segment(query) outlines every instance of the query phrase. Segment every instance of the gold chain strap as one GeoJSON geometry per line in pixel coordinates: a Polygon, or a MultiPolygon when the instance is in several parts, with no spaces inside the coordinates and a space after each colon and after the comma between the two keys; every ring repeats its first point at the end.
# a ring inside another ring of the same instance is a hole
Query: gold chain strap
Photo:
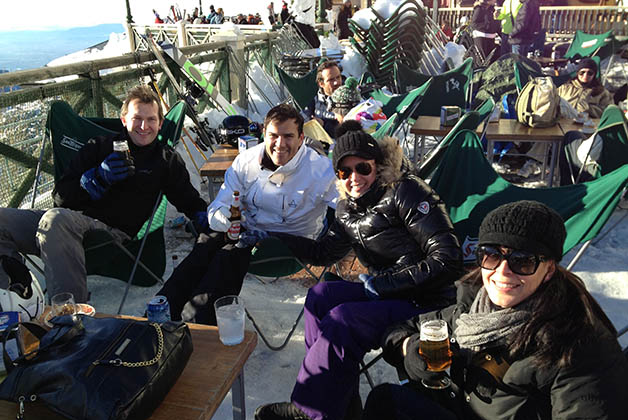
{"type": "Polygon", "coordinates": [[[164,342],[163,333],[158,323],[150,323],[149,325],[153,326],[157,332],[158,340],[158,347],[157,352],[154,358],[150,360],[146,361],[136,362],[129,362],[123,361],[119,358],[107,361],[97,360],[92,363],[93,365],[106,364],[110,364],[116,366],[121,366],[134,368],[139,367],[143,367],[152,365],[158,362],[162,355],[164,342]]]}

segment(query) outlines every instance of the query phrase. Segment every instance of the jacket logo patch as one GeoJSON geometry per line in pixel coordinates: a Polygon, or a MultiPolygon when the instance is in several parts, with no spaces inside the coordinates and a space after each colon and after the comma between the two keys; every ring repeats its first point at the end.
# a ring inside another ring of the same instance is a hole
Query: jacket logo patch
{"type": "Polygon", "coordinates": [[[424,201],[420,203],[417,210],[423,214],[428,214],[430,210],[430,206],[428,202],[424,201]]]}

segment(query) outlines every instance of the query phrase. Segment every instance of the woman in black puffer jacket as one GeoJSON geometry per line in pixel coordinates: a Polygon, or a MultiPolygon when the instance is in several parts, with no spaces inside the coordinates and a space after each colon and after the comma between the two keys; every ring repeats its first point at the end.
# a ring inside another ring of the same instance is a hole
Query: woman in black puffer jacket
{"type": "Polygon", "coordinates": [[[369,273],[358,276],[364,283],[340,281],[323,282],[309,289],[305,305],[305,334],[306,354],[290,402],[263,405],[256,411],[256,419],[343,419],[358,386],[359,363],[368,351],[379,347],[381,336],[388,326],[414,315],[450,304],[455,297],[453,281],[461,273],[462,259],[460,247],[444,204],[429,186],[406,169],[402,150],[395,139],[387,138],[378,143],[353,120],[341,125],[334,150],[333,163],[338,179],[337,184],[341,198],[337,206],[335,221],[325,236],[316,241],[285,235],[280,236],[296,256],[308,263],[326,265],[339,260],[352,248],[369,273]]]}

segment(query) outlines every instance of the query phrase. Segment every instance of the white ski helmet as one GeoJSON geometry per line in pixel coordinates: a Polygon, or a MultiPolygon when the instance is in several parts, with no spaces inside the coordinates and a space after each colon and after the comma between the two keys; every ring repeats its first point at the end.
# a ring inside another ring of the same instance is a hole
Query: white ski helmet
{"type": "Polygon", "coordinates": [[[36,277],[31,272],[31,287],[32,293],[20,293],[16,290],[6,289],[0,289],[0,311],[16,311],[21,313],[21,321],[30,321],[36,319],[43,314],[45,304],[43,292],[36,277]]]}

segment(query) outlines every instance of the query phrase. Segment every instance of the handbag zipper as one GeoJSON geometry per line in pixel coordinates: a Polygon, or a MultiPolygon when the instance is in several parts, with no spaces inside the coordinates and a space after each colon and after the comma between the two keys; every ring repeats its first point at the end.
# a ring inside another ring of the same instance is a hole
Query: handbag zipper
{"type": "Polygon", "coordinates": [[[118,343],[124,336],[130,327],[136,323],[130,322],[120,333],[116,338],[96,359],[89,367],[85,373],[85,377],[89,377],[95,366],[97,366],[97,362],[96,364],[93,363],[100,360],[114,348],[116,347],[118,343]]]}
{"type": "MultiPolygon", "coordinates": [[[[25,407],[24,403],[26,400],[26,396],[22,395],[18,398],[19,408],[19,410],[17,415],[16,416],[16,420],[23,420],[24,418],[25,407]]],[[[36,394],[32,394],[29,398],[30,402],[35,402],[37,398],[36,394]]]]}

